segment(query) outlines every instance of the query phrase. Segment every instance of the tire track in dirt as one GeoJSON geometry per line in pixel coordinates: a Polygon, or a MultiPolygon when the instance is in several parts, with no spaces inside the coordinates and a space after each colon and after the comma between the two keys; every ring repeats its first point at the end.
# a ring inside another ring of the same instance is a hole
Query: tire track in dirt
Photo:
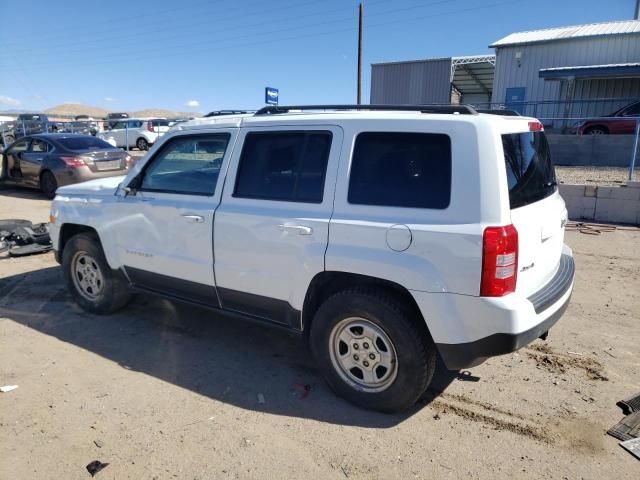
{"type": "Polygon", "coordinates": [[[604,368],[602,364],[596,360],[588,356],[574,356],[557,352],[547,345],[533,345],[526,348],[526,356],[536,362],[536,367],[545,369],[554,374],[565,374],[570,368],[581,370],[585,373],[588,379],[592,380],[609,381],[608,377],[604,374],[604,368]]]}

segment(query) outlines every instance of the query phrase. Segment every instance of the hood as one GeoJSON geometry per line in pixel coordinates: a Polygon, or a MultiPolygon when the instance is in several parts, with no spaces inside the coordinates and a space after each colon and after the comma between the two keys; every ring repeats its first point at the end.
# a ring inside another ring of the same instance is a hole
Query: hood
{"type": "Polygon", "coordinates": [[[125,176],[114,176],[87,181],[58,188],[56,192],[59,195],[80,195],[89,194],[93,196],[109,196],[114,194],[118,186],[125,178],[125,176]]]}

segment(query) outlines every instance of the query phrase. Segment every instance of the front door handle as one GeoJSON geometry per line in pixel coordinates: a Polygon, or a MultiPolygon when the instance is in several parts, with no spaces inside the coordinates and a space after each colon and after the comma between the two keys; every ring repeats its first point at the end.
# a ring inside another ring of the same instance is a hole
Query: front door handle
{"type": "Polygon", "coordinates": [[[289,231],[296,232],[300,235],[310,235],[313,233],[313,229],[310,227],[301,225],[297,225],[279,224],[278,229],[282,231],[289,231]]]}
{"type": "Polygon", "coordinates": [[[199,215],[186,214],[181,216],[186,219],[189,223],[204,223],[204,217],[199,215]]]}

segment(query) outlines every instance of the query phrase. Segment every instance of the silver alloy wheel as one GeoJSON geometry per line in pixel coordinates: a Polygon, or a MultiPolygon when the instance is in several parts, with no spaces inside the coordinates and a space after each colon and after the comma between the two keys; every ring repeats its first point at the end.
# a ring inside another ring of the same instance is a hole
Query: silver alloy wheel
{"type": "Polygon", "coordinates": [[[71,261],[72,275],[74,285],[79,293],[88,300],[93,302],[102,292],[104,288],[104,278],[100,267],[95,259],[86,252],[82,251],[77,251],[71,261]]]}
{"type": "Polygon", "coordinates": [[[330,334],[329,347],[332,364],[337,373],[349,384],[358,390],[369,392],[381,392],[388,388],[394,381],[397,375],[398,368],[395,348],[389,337],[380,327],[366,319],[358,317],[350,317],[342,320],[335,325],[330,334]]]}

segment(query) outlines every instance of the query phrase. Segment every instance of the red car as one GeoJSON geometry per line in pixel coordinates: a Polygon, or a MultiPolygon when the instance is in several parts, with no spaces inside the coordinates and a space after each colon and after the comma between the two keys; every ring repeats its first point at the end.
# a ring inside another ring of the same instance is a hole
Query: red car
{"type": "Polygon", "coordinates": [[[640,101],[630,104],[604,117],[585,120],[577,127],[577,135],[625,134],[635,134],[636,122],[640,116],[640,101]],[[628,117],[626,118],[613,118],[615,117],[628,117]]]}

